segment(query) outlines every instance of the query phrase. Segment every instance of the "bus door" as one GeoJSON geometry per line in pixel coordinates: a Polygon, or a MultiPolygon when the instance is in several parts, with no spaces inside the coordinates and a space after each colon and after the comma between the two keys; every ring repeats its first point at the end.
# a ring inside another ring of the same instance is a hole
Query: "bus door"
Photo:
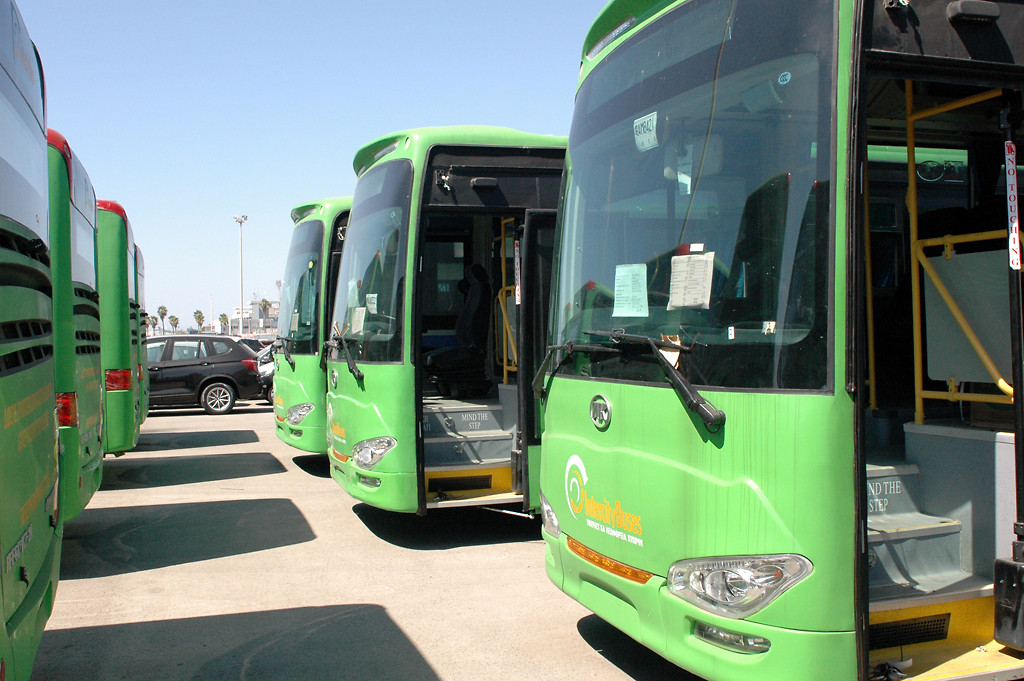
{"type": "Polygon", "coordinates": [[[530,384],[542,363],[546,350],[547,327],[557,211],[550,209],[527,210],[521,239],[519,245],[515,280],[519,322],[518,335],[518,369],[520,385],[518,407],[518,434],[516,447],[513,451],[513,491],[523,495],[523,511],[529,512],[539,506],[540,442],[541,421],[537,396],[530,384]]]}
{"type": "MultiPolygon", "coordinates": [[[[334,308],[336,292],[336,287],[350,211],[346,210],[336,216],[332,229],[324,237],[328,248],[326,266],[324,270],[324,281],[321,288],[324,296],[324,302],[320,313],[322,329],[321,337],[325,341],[330,338],[331,312],[334,308]]],[[[320,350],[321,360],[321,366],[326,370],[326,354],[321,346],[320,350]]]]}
{"type": "Polygon", "coordinates": [[[1013,133],[1004,124],[1018,114],[1021,93],[1000,88],[998,79],[971,85],[887,77],[877,72],[867,83],[866,142],[859,153],[865,174],[861,256],[863,302],[858,333],[865,340],[859,359],[857,440],[864,460],[868,668],[913,664],[913,676],[953,669],[985,669],[982,651],[1000,651],[995,639],[1024,648],[1024,629],[1009,620],[1020,618],[1007,613],[1001,638],[998,613],[1020,595],[1000,595],[1000,587],[1018,583],[1021,577],[1000,578],[998,564],[1017,566],[1009,574],[1024,574],[1024,566],[1010,562],[1014,542],[1016,430],[1012,386],[1020,368],[1019,298],[1014,302],[1008,263],[1007,220],[1016,210],[1016,160],[1008,161],[1006,141],[1013,133]]]}

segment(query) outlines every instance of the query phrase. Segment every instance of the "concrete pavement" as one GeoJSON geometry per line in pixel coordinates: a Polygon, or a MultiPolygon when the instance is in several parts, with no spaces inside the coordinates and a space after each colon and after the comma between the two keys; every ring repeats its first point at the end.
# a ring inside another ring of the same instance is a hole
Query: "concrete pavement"
{"type": "Polygon", "coordinates": [[[687,675],[597,618],[555,589],[546,578],[539,522],[478,509],[451,509],[420,517],[382,512],[355,502],[328,477],[326,458],[297,451],[276,440],[270,407],[254,401],[218,418],[196,410],[153,411],[144,426],[139,448],[120,458],[105,460],[104,483],[86,510],[65,528],[61,578],[55,608],[36,659],[32,681],[149,680],[480,680],[585,679],[589,681],[686,679],[687,675]]]}

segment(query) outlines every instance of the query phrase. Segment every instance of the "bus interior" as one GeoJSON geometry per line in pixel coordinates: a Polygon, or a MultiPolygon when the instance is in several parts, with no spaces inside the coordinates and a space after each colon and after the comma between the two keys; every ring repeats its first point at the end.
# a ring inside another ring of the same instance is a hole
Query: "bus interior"
{"type": "Polygon", "coordinates": [[[535,353],[534,344],[543,342],[538,336],[520,337],[517,298],[520,272],[515,260],[528,210],[556,208],[564,152],[560,148],[501,154],[485,162],[454,159],[447,153],[435,154],[430,168],[434,181],[421,209],[417,285],[418,325],[414,345],[418,350],[422,461],[421,481],[425,508],[523,502],[523,488],[514,471],[513,450],[517,449],[519,400],[527,398],[532,375],[520,375],[519,357],[524,352],[535,353]]]}
{"type": "Polygon", "coordinates": [[[865,102],[856,167],[863,173],[862,192],[852,199],[858,213],[856,299],[858,445],[864,462],[869,650],[869,668],[896,667],[913,678],[1019,665],[1016,653],[1001,659],[1001,646],[993,641],[993,573],[996,557],[1010,557],[1015,513],[1014,432],[1007,232],[1007,179],[1004,150],[1006,112],[1020,110],[1019,92],[921,79],[914,81],[870,71],[861,94],[865,102]]]}

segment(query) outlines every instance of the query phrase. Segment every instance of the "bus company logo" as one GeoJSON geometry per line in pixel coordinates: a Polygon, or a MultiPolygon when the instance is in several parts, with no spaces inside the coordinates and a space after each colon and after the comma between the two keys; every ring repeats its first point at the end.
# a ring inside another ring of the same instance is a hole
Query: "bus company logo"
{"type": "Polygon", "coordinates": [[[643,547],[641,516],[624,511],[620,501],[609,502],[607,498],[599,500],[588,493],[586,487],[589,480],[584,463],[579,455],[572,455],[567,462],[565,472],[565,487],[566,499],[573,518],[577,518],[580,514],[584,515],[588,527],[638,546],[643,547]]]}
{"type": "Polygon", "coordinates": [[[611,408],[607,398],[602,395],[597,395],[592,398],[590,405],[590,418],[597,429],[603,432],[609,428],[611,416],[611,408]]]}
{"type": "Polygon", "coordinates": [[[584,504],[585,486],[588,480],[586,469],[582,459],[577,455],[573,455],[567,460],[565,475],[565,487],[567,502],[574,519],[583,510],[584,504]]]}

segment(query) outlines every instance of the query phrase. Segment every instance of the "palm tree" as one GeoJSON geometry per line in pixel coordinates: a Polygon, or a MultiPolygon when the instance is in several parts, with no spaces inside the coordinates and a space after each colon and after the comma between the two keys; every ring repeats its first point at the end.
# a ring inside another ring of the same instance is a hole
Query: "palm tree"
{"type": "Polygon", "coordinates": [[[198,330],[201,332],[203,328],[204,318],[203,312],[198,309],[194,311],[193,315],[196,322],[198,330]]]}
{"type": "Polygon", "coordinates": [[[172,332],[176,332],[179,323],[179,319],[175,316],[172,315],[168,317],[168,321],[172,328],[172,332]]]}
{"type": "Polygon", "coordinates": [[[261,319],[266,319],[267,313],[271,306],[270,301],[265,298],[263,298],[259,301],[258,305],[260,312],[261,319]]]}
{"type": "Polygon", "coordinates": [[[224,332],[230,333],[230,329],[229,327],[230,321],[228,315],[225,313],[221,313],[218,319],[222,328],[227,330],[224,332]]]}
{"type": "Polygon", "coordinates": [[[160,319],[161,325],[161,329],[162,333],[165,333],[164,319],[167,317],[168,313],[167,307],[163,305],[159,305],[157,309],[157,313],[160,319]]]}

